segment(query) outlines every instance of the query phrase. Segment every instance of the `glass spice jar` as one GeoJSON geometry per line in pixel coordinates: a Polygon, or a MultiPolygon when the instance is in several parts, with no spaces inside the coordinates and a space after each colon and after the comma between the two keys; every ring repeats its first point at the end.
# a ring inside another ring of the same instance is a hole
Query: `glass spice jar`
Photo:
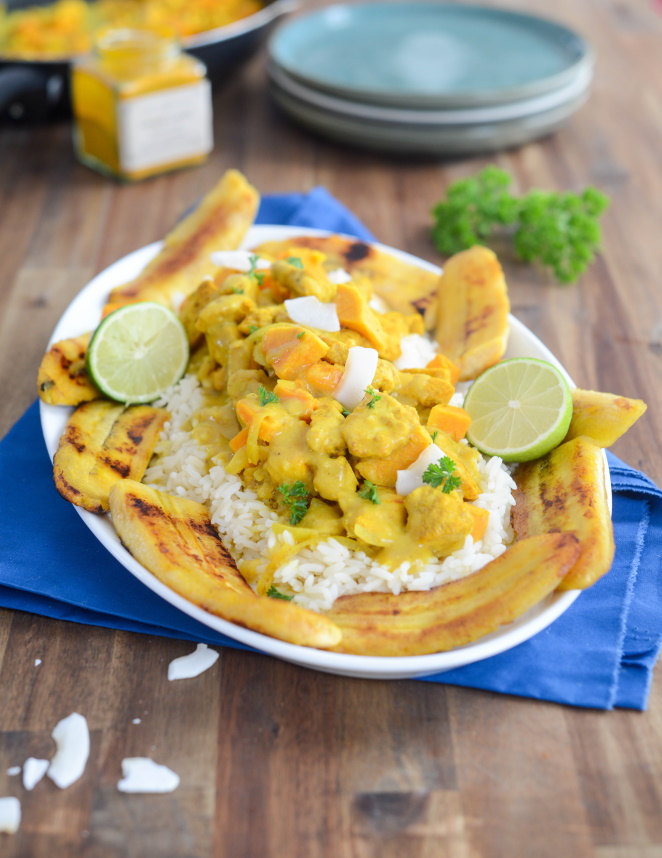
{"type": "Polygon", "coordinates": [[[204,64],[182,51],[173,35],[150,29],[108,29],[98,36],[93,53],[77,62],[72,70],[72,98],[74,118],[74,141],[78,157],[85,164],[101,172],[129,181],[135,181],[163,172],[203,162],[213,147],[211,93],[204,64]]]}

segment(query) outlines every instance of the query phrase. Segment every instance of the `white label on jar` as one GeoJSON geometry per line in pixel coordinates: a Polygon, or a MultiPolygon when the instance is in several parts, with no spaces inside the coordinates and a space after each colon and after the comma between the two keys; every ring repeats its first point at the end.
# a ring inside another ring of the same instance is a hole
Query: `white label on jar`
{"type": "Polygon", "coordinates": [[[209,153],[213,146],[211,95],[209,80],[198,82],[119,101],[118,107],[118,124],[120,163],[122,169],[129,172],[137,172],[209,153]]]}

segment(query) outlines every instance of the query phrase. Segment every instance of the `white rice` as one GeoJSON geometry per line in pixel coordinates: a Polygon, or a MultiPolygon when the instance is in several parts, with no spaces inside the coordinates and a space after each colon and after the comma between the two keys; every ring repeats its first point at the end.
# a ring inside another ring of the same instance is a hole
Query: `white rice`
{"type": "MultiPolygon", "coordinates": [[[[318,611],[328,610],[339,596],[368,592],[389,592],[397,594],[407,590],[426,590],[470,574],[504,552],[513,538],[510,522],[510,510],[514,502],[512,491],[515,485],[508,469],[498,457],[480,457],[479,464],[482,492],[473,505],[489,510],[489,520],[483,539],[474,543],[472,536],[467,536],[463,547],[444,559],[413,568],[411,563],[405,562],[395,569],[387,568],[360,551],[351,550],[332,538],[303,549],[275,573],[274,584],[287,593],[294,594],[293,603],[318,611]]],[[[204,405],[204,394],[194,376],[185,376],[158,404],[169,409],[171,417],[164,427],[154,458],[143,480],[156,488],[206,504],[210,510],[211,519],[240,568],[248,561],[260,560],[266,566],[269,550],[274,548],[279,540],[292,544],[292,538],[288,531],[276,537],[271,526],[282,519],[262,502],[252,490],[244,487],[239,477],[227,474],[222,466],[215,465],[208,469],[206,451],[190,436],[188,422],[192,414],[204,405]]],[[[456,392],[452,404],[461,404],[464,397],[456,392]]]]}

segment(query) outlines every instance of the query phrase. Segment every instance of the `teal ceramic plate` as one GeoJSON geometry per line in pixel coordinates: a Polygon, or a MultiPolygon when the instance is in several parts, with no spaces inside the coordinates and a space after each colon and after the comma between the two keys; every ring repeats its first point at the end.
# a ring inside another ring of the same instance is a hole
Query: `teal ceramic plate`
{"type": "Polygon", "coordinates": [[[290,95],[314,107],[334,113],[364,120],[374,120],[395,125],[407,124],[431,126],[481,124],[528,117],[566,104],[587,91],[592,80],[592,66],[582,66],[574,78],[564,85],[553,91],[503,104],[473,107],[437,110],[425,109],[404,109],[391,106],[377,105],[342,98],[317,90],[290,76],[281,68],[270,63],[267,74],[276,86],[290,95]]]}
{"type": "Polygon", "coordinates": [[[562,105],[520,118],[504,121],[455,125],[440,124],[430,125],[395,123],[362,119],[318,108],[292,95],[271,80],[271,93],[278,105],[298,124],[320,135],[343,145],[401,156],[415,156],[432,157],[447,156],[460,157],[496,151],[517,146],[549,134],[559,129],[586,100],[588,88],[562,105]]]}
{"type": "Polygon", "coordinates": [[[291,20],[280,27],[270,41],[270,53],[273,63],[309,86],[346,98],[408,108],[445,108],[496,105],[549,92],[569,82],[583,64],[591,64],[590,48],[580,36],[556,22],[530,15],[495,8],[434,2],[376,2],[349,6],[335,5],[291,20]]]}

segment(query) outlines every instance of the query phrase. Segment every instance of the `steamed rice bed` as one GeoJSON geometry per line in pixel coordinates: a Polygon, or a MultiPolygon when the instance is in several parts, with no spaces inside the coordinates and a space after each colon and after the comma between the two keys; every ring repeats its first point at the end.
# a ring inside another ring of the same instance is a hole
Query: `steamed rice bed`
{"type": "MultiPolygon", "coordinates": [[[[413,568],[408,561],[391,570],[360,551],[350,550],[332,537],[303,549],[291,560],[275,571],[274,585],[284,585],[293,595],[293,602],[316,611],[326,611],[341,596],[369,592],[388,592],[396,594],[409,590],[424,591],[475,572],[504,552],[513,539],[510,516],[515,485],[506,466],[496,457],[480,457],[478,464],[482,492],[473,505],[489,510],[488,524],[483,538],[475,544],[470,534],[461,548],[444,558],[413,568]]],[[[207,451],[191,436],[190,417],[205,404],[204,392],[194,376],[188,374],[158,403],[169,410],[171,417],[165,426],[152,463],[145,476],[144,482],[175,495],[188,497],[209,507],[212,521],[240,567],[249,560],[267,563],[269,554],[279,540],[293,542],[288,532],[276,536],[271,529],[274,523],[282,521],[278,513],[264,504],[250,488],[244,487],[239,476],[228,474],[221,465],[207,466],[207,451]]],[[[462,404],[462,393],[453,397],[452,404],[462,404]]]]}

